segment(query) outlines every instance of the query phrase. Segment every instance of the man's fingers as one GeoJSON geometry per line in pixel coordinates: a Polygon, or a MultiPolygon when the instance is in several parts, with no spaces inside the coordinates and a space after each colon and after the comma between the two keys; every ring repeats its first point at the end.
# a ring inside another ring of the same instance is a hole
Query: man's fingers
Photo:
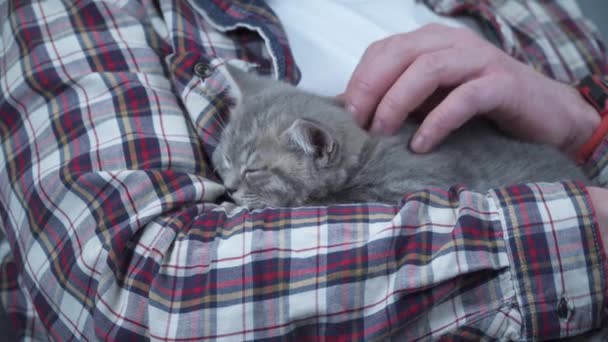
{"type": "Polygon", "coordinates": [[[474,116],[481,113],[485,113],[494,110],[502,105],[501,89],[497,89],[496,81],[489,77],[474,80],[463,84],[452,91],[434,110],[430,112],[416,132],[410,146],[413,151],[419,153],[424,153],[428,152],[442,141],[453,131],[460,127],[474,116]]]}
{"type": "Polygon", "coordinates": [[[477,49],[464,50],[453,48],[449,48],[421,55],[413,62],[386,93],[379,103],[375,114],[372,120],[371,130],[375,133],[382,133],[391,134],[396,132],[409,114],[427,99],[440,87],[446,87],[455,86],[463,83],[478,76],[487,64],[487,55],[477,49]]]}
{"type": "Polygon", "coordinates": [[[365,52],[355,70],[348,84],[344,95],[346,108],[353,112],[358,123],[363,127],[367,125],[380,100],[397,79],[418,56],[424,53],[430,52],[449,47],[455,42],[451,39],[446,39],[446,35],[450,32],[445,26],[437,25],[428,25],[420,29],[409,33],[392,36],[372,44],[365,52]]]}

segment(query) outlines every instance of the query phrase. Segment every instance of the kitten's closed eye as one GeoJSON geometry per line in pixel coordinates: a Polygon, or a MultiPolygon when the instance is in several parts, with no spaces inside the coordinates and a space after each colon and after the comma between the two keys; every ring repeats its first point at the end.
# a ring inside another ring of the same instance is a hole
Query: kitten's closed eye
{"type": "Polygon", "coordinates": [[[243,171],[243,178],[248,181],[267,175],[268,171],[266,168],[261,167],[259,168],[249,168],[243,171]]]}

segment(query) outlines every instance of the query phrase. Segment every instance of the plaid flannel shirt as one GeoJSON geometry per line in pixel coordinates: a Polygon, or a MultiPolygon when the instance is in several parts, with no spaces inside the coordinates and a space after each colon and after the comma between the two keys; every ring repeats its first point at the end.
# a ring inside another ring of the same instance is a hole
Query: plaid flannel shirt
{"type": "MultiPolygon", "coordinates": [[[[479,194],[460,187],[425,190],[408,194],[395,206],[368,204],[253,211],[239,210],[231,216],[215,204],[223,190],[213,173],[208,157],[216,144],[221,122],[229,113],[222,62],[234,58],[259,65],[261,70],[285,81],[297,82],[298,72],[280,24],[263,1],[192,0],[188,1],[123,0],[119,1],[0,1],[0,226],[7,236],[0,246],[0,297],[19,338],[62,340],[277,340],[480,339],[551,339],[574,335],[600,326],[605,319],[607,276],[595,221],[585,188],[576,182],[514,185],[479,194]]],[[[505,51],[560,80],[572,83],[589,73],[607,74],[603,47],[573,1],[426,0],[437,13],[471,15],[496,33],[505,51]]],[[[604,185],[608,183],[608,138],[596,151],[586,169],[604,185]]]]}

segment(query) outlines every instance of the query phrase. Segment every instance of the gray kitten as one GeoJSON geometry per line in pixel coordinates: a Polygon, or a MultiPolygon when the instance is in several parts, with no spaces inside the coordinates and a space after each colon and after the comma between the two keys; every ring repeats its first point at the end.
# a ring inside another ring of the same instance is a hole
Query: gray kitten
{"type": "Polygon", "coordinates": [[[474,120],[455,132],[436,150],[428,154],[414,154],[407,149],[408,142],[418,125],[406,123],[400,133],[392,137],[371,136],[357,125],[351,115],[333,99],[313,95],[284,83],[246,73],[231,66],[227,66],[236,84],[236,105],[211,158],[228,192],[237,204],[253,208],[272,206],[276,207],[363,202],[378,202],[396,204],[406,193],[434,186],[446,189],[457,184],[462,184],[473,190],[481,192],[504,185],[533,182],[551,182],[569,179],[586,181],[586,177],[573,162],[553,147],[520,142],[508,137],[483,120],[474,120]]]}

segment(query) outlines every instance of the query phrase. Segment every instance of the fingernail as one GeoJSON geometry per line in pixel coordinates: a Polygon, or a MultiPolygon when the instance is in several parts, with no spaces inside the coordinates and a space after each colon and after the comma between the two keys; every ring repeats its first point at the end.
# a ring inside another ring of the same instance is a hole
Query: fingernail
{"type": "Polygon", "coordinates": [[[372,134],[383,134],[385,133],[384,129],[384,126],[381,120],[377,119],[373,121],[373,123],[370,130],[372,134]]]}
{"type": "Polygon", "coordinates": [[[359,111],[357,107],[351,104],[349,104],[346,106],[346,110],[352,114],[353,114],[355,120],[360,127],[362,127],[367,123],[363,122],[365,121],[363,117],[359,111]]]}
{"type": "Polygon", "coordinates": [[[429,147],[429,142],[425,135],[421,133],[417,133],[414,137],[411,143],[411,149],[418,153],[423,153],[427,152],[430,146],[429,147]]]}

